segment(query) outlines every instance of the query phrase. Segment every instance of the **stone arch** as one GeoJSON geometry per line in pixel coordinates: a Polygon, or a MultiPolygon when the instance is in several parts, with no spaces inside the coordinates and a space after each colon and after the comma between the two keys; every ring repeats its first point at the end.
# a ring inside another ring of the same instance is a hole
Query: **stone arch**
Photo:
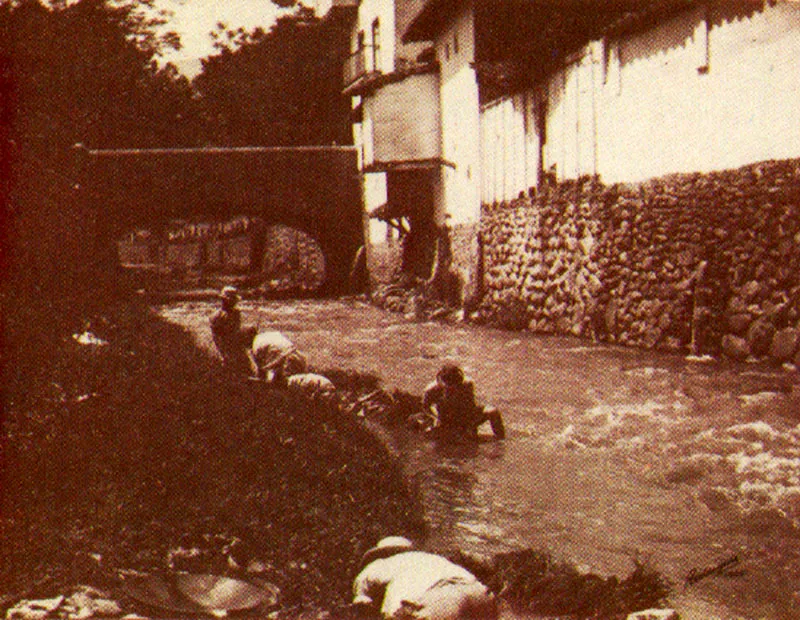
{"type": "Polygon", "coordinates": [[[128,229],[147,228],[161,234],[169,221],[183,217],[207,218],[218,221],[238,214],[258,217],[268,226],[280,224],[302,231],[317,241],[325,257],[326,273],[320,294],[336,294],[348,291],[348,276],[357,252],[364,242],[363,218],[355,150],[351,147],[311,147],[91,150],[80,147],[76,150],[76,165],[84,200],[88,201],[97,218],[98,241],[113,252],[113,242],[128,229]]]}

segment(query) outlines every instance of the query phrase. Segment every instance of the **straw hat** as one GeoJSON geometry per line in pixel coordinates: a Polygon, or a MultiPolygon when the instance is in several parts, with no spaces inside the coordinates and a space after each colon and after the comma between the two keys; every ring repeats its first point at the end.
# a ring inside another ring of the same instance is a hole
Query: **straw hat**
{"type": "Polygon", "coordinates": [[[399,536],[390,536],[382,539],[373,547],[365,552],[360,563],[362,567],[376,560],[386,558],[396,554],[412,550],[414,545],[409,539],[399,536]]]}
{"type": "Polygon", "coordinates": [[[240,296],[237,288],[233,286],[228,285],[228,286],[223,287],[219,295],[219,298],[236,302],[240,301],[241,297],[240,296]]]}

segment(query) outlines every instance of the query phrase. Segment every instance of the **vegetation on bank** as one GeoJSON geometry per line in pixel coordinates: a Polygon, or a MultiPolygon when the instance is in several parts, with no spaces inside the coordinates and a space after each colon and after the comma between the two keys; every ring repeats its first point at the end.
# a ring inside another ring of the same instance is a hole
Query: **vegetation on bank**
{"type": "Polygon", "coordinates": [[[10,307],[5,298],[7,345],[4,430],[0,562],[0,601],[6,607],[19,599],[52,596],[80,583],[115,591],[116,569],[163,570],[171,567],[235,576],[251,570],[282,588],[282,606],[329,606],[345,602],[360,555],[383,535],[399,533],[419,539],[425,535],[420,508],[386,449],[355,418],[339,415],[332,409],[293,400],[260,384],[227,376],[215,361],[194,347],[190,336],[177,327],[158,320],[143,306],[122,302],[88,313],[63,314],[50,305],[10,307]],[[109,344],[80,344],[73,336],[88,331],[109,344]]]}
{"type": "MultiPolygon", "coordinates": [[[[189,333],[156,318],[144,305],[120,301],[77,312],[74,306],[25,303],[12,307],[5,298],[11,364],[5,363],[6,417],[4,421],[0,567],[0,605],[4,609],[24,598],[45,598],[68,593],[79,584],[100,588],[129,608],[147,611],[127,597],[115,575],[122,568],[156,573],[176,570],[269,580],[281,589],[279,618],[315,617],[325,610],[345,618],[351,585],[361,554],[382,536],[399,532],[423,543],[426,534],[422,510],[414,491],[404,484],[399,464],[360,418],[324,406],[291,400],[285,393],[223,373],[217,361],[196,347],[189,333]]],[[[663,604],[670,586],[657,571],[638,565],[626,579],[583,573],[543,552],[527,549],[482,559],[455,552],[452,559],[470,569],[517,612],[571,618],[624,618],[628,612],[663,604]]],[[[391,426],[419,406],[418,397],[398,391],[389,396],[379,389],[379,378],[335,369],[325,369],[347,400],[355,402],[358,395],[380,393],[372,402],[384,404],[370,416],[391,426]]]]}

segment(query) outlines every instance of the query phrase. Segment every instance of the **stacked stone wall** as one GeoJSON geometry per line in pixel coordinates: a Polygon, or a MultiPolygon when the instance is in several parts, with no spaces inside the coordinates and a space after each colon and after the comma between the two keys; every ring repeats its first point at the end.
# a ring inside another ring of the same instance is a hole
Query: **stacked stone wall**
{"type": "Polygon", "coordinates": [[[635,185],[604,186],[593,181],[564,183],[532,197],[484,207],[481,224],[484,253],[484,295],[480,312],[487,318],[504,326],[556,333],[567,333],[630,345],[716,354],[722,351],[736,358],[771,356],[779,361],[788,361],[797,354],[797,330],[800,317],[800,160],[758,163],[738,169],[704,174],[671,175],[635,185]]]}
{"type": "Polygon", "coordinates": [[[379,243],[370,243],[367,247],[367,266],[370,277],[370,282],[372,287],[391,283],[395,280],[400,272],[400,268],[402,260],[402,243],[398,240],[392,240],[379,243]]]}
{"type": "Polygon", "coordinates": [[[465,306],[470,307],[475,304],[480,295],[482,250],[479,239],[479,223],[470,224],[462,224],[455,227],[450,231],[451,257],[451,268],[456,276],[458,289],[456,293],[459,299],[465,306]]]}

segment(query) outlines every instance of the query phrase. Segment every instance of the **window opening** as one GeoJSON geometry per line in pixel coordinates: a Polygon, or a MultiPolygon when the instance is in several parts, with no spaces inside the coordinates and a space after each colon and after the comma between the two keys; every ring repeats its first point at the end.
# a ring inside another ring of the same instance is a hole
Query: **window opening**
{"type": "Polygon", "coordinates": [[[380,39],[380,22],[378,17],[372,22],[372,33],[373,55],[373,71],[380,71],[379,61],[380,39]]]}

